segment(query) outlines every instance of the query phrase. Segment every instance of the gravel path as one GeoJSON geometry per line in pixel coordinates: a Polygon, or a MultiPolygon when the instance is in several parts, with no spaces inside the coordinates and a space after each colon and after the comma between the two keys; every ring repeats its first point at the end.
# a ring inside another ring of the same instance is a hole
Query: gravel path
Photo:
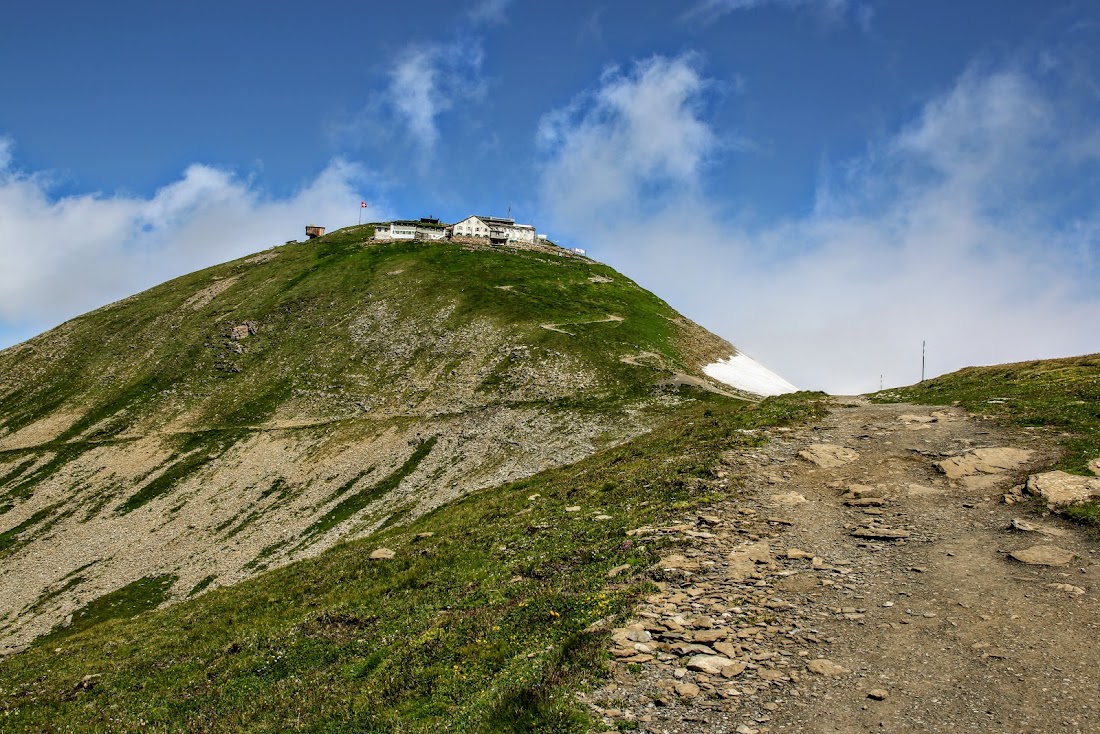
{"type": "Polygon", "coordinates": [[[751,452],[728,455],[719,475],[746,477],[738,501],[716,504],[667,528],[638,528],[635,538],[672,537],[677,542],[654,571],[661,590],[639,607],[633,623],[613,632],[613,678],[604,688],[581,696],[609,727],[652,732],[1095,732],[1100,730],[1100,678],[1094,644],[1100,626],[1100,567],[1096,542],[1055,515],[1040,515],[1020,491],[1028,473],[1052,459],[1051,436],[1040,431],[1006,429],[951,409],[873,404],[848,397],[823,422],[803,430],[776,432],[768,445],[751,452]],[[1038,546],[1059,565],[1027,565],[1007,554],[1038,546]],[[1049,547],[1068,551],[1061,559],[1049,547]]]}

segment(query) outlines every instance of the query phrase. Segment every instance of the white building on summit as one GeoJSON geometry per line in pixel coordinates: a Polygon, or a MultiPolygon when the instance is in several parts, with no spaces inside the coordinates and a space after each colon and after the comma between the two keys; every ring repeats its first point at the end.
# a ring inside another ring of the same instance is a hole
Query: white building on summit
{"type": "Polygon", "coordinates": [[[374,240],[441,240],[447,238],[447,227],[437,219],[431,218],[422,218],[418,221],[410,220],[398,220],[390,222],[375,224],[374,240]]]}
{"type": "Polygon", "coordinates": [[[536,243],[536,230],[533,225],[517,224],[514,219],[472,215],[452,225],[452,237],[475,237],[488,239],[492,242],[520,242],[532,244],[536,243]]]}

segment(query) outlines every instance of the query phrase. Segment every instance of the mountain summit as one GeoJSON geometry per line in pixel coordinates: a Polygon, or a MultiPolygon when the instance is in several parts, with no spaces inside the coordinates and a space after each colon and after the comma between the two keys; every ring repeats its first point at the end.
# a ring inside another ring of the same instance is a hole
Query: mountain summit
{"type": "MultiPolygon", "coordinates": [[[[367,226],[347,228],[304,244],[290,244],[182,277],[81,317],[0,353],[0,559],[0,631],[5,649],[17,648],[62,623],[89,601],[151,578],[166,600],[176,600],[321,551],[344,539],[410,520],[463,494],[566,464],[646,432],[693,388],[756,399],[723,382],[739,383],[734,347],[681,316],[651,293],[605,265],[549,247],[509,248],[422,242],[375,244],[367,226]]],[[[778,383],[758,374],[745,388],[763,393],[778,383]]]]}

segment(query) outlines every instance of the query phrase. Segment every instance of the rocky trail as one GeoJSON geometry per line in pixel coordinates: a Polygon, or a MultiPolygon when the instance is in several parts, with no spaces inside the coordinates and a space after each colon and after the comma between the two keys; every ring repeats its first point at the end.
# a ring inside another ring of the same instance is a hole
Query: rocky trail
{"type": "MultiPolygon", "coordinates": [[[[673,539],[653,573],[660,590],[638,607],[631,623],[612,632],[613,676],[604,688],[580,696],[610,728],[669,734],[692,732],[1100,732],[1100,683],[1095,642],[1100,632],[1100,566],[1096,542],[1057,515],[1035,511],[1045,500],[1025,496],[1029,474],[1055,456],[1050,436],[1038,430],[1010,430],[957,410],[898,405],[875,405],[857,398],[844,400],[819,425],[775,433],[768,444],[754,451],[727,455],[718,472],[720,485],[736,474],[746,479],[736,501],[714,504],[670,527],[634,529],[631,543],[673,539]]],[[[1055,474],[1030,482],[1030,487],[1057,483],[1055,474]]]]}

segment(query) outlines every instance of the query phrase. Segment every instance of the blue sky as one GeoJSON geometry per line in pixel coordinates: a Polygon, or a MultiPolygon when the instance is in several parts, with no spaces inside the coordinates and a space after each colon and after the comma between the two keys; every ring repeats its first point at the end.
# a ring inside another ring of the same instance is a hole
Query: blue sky
{"type": "Polygon", "coordinates": [[[175,275],[298,237],[307,219],[333,227],[355,222],[363,198],[375,217],[514,213],[562,242],[587,248],[800,386],[844,392],[918,380],[921,340],[928,340],[930,374],[972,364],[1100,351],[1100,14],[1094,3],[825,0],[702,0],[692,2],[537,2],[497,0],[445,3],[410,0],[404,3],[12,3],[0,8],[0,257],[0,347],[175,275]]]}

